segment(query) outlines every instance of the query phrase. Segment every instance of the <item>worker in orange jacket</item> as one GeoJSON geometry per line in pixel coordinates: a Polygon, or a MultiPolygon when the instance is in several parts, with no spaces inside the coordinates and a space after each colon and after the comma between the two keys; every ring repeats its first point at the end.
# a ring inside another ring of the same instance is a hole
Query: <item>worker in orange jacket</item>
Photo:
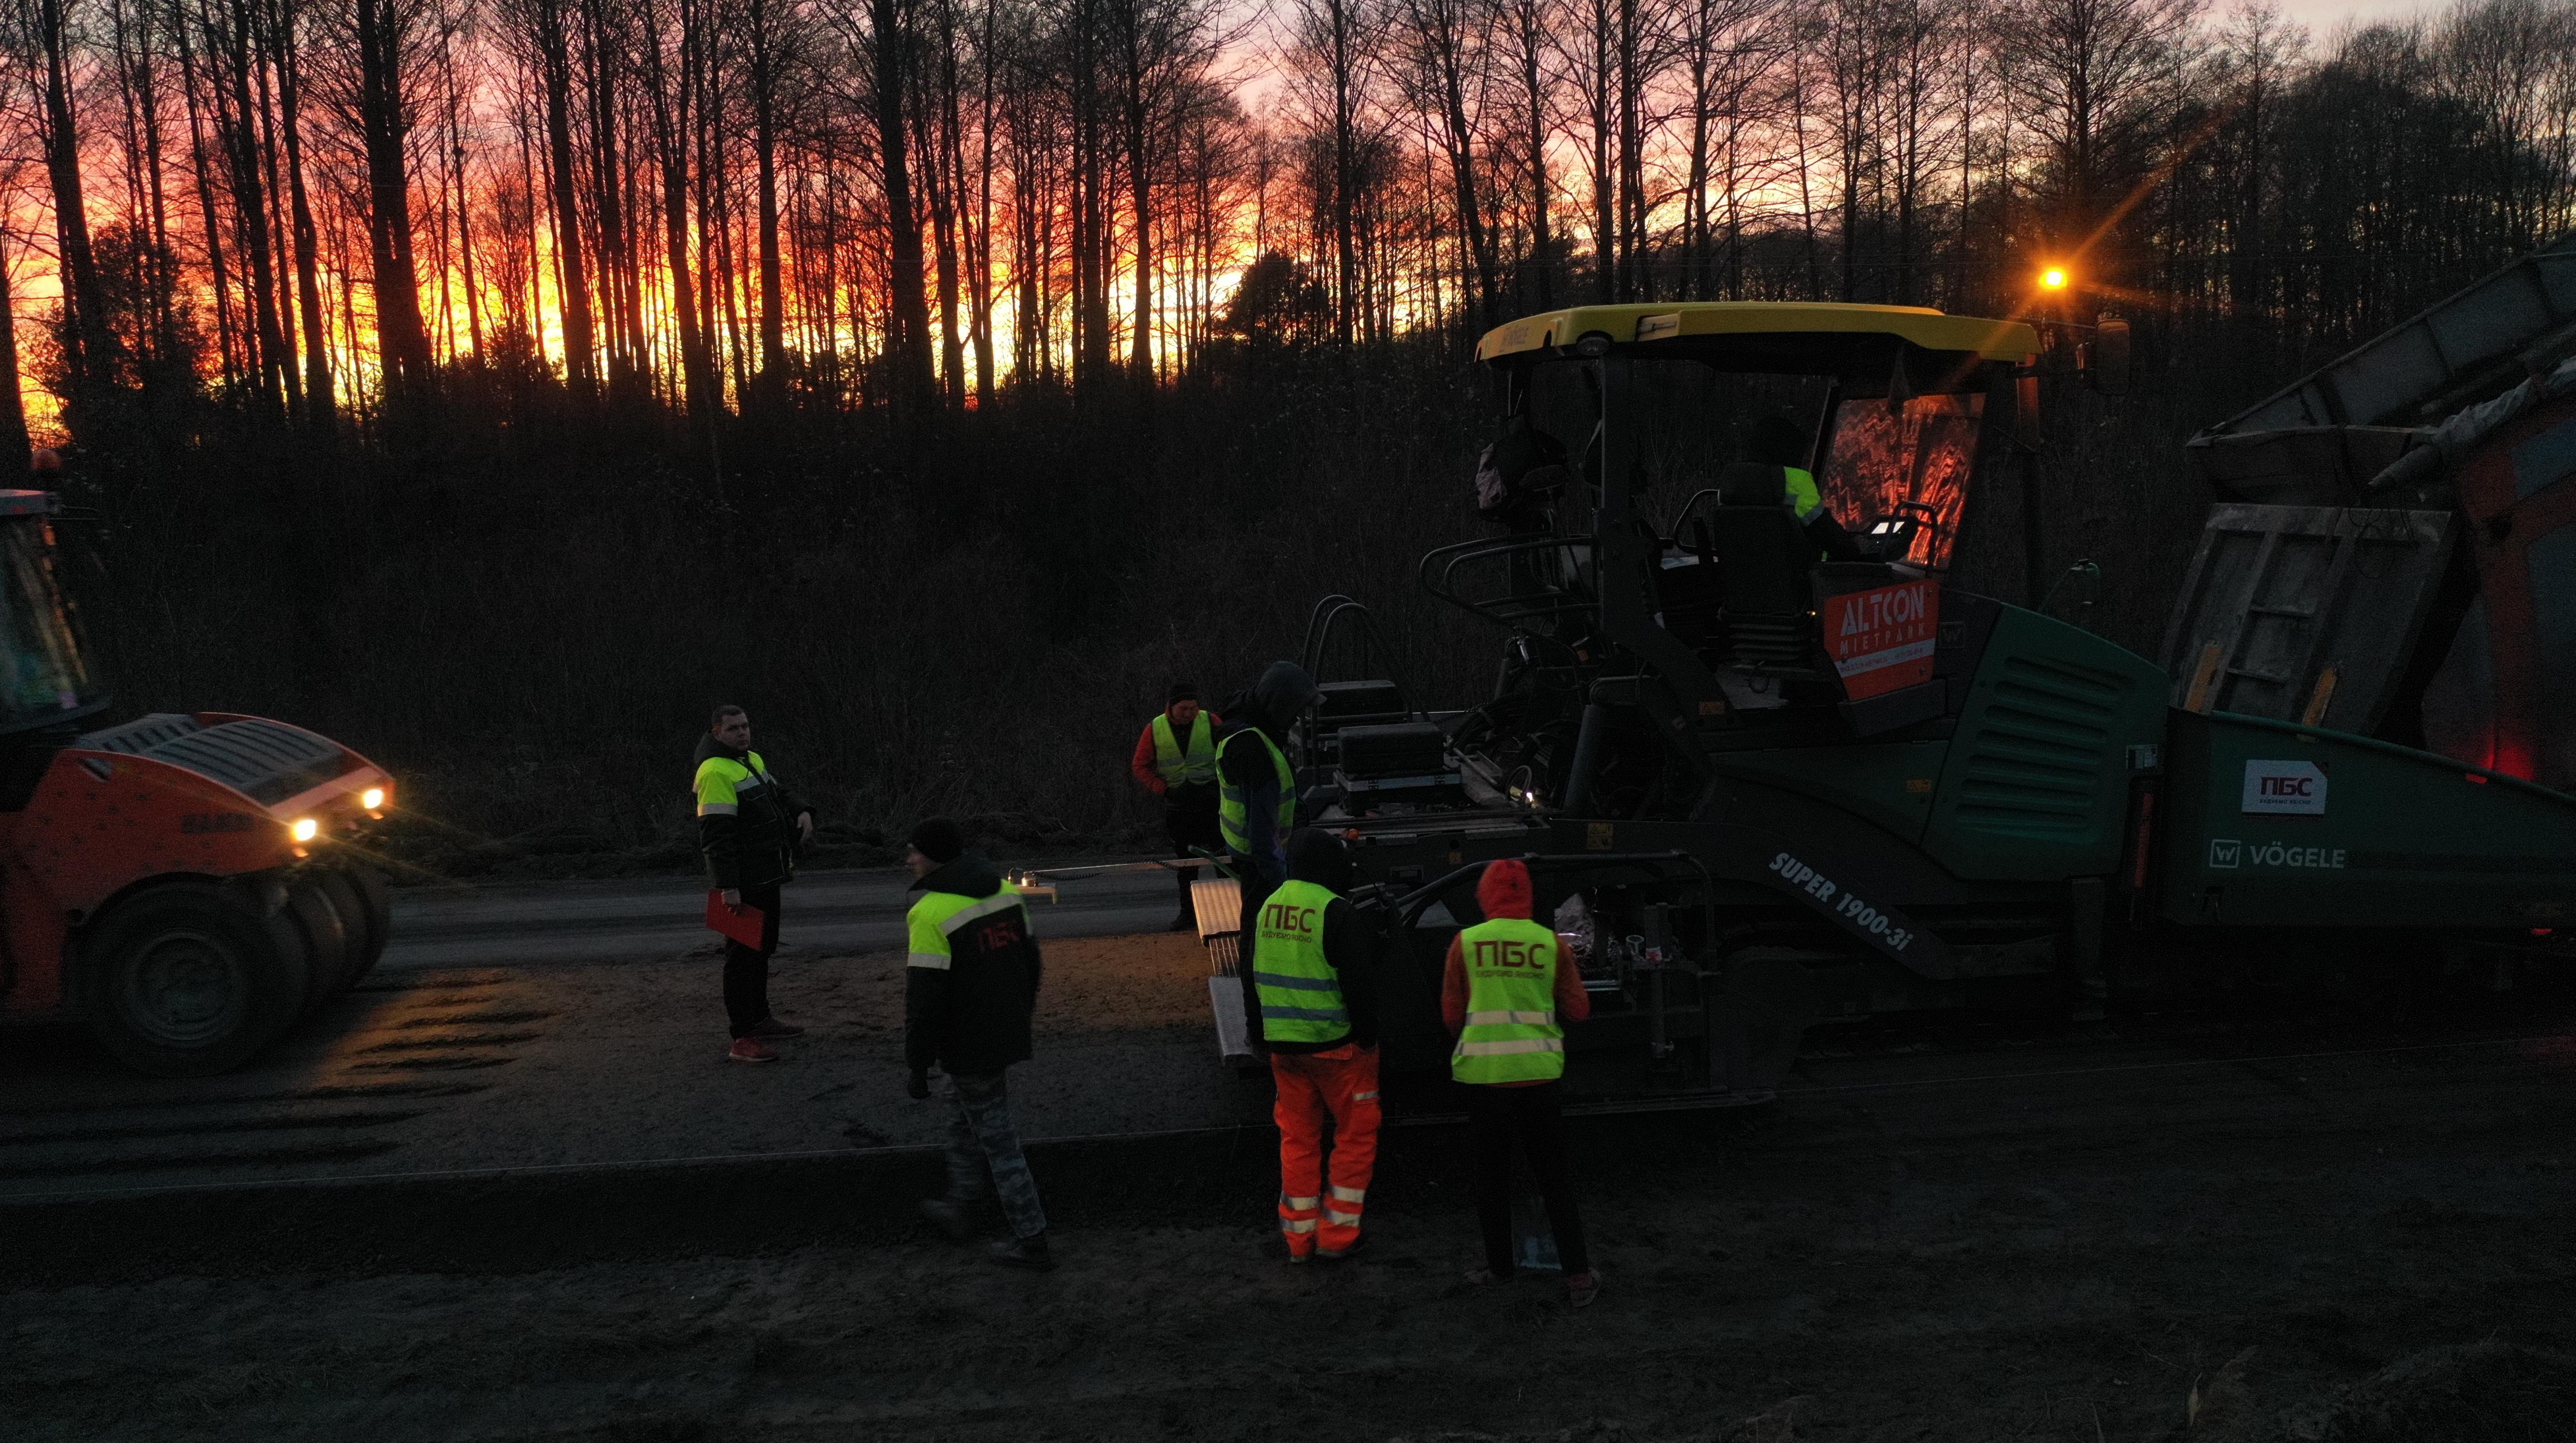
{"type": "MultiPolygon", "coordinates": [[[[1223,849],[1218,818],[1216,731],[1222,719],[1201,707],[1196,685],[1181,681],[1169,687],[1165,710],[1147,723],[1140,734],[1131,759],[1131,773],[1139,783],[1163,799],[1164,819],[1175,857],[1189,857],[1194,846],[1213,854],[1223,849]]],[[[1199,868],[1178,868],[1179,908],[1169,930],[1194,931],[1196,924],[1192,890],[1199,868]]]]}
{"type": "Polygon", "coordinates": [[[1380,1121],[1376,1009],[1362,925],[1343,893],[1352,870],[1340,838],[1312,828],[1293,832],[1287,844],[1288,879],[1262,901],[1250,963],[1243,969],[1247,1017],[1270,1059],[1276,1090],[1274,1117],[1280,1133],[1281,1186],[1278,1213],[1290,1263],[1346,1258],[1359,1247],[1366,1193],[1373,1173],[1380,1121]],[[1333,1135],[1328,1167],[1324,1135],[1328,1121],[1333,1135]]]}

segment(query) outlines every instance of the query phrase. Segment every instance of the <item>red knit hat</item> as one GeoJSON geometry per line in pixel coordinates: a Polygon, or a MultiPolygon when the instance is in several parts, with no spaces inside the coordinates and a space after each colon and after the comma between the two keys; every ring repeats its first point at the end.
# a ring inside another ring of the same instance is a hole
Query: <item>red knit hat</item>
{"type": "Polygon", "coordinates": [[[1477,891],[1478,903],[1487,918],[1531,918],[1533,902],[1532,882],[1526,865],[1519,860],[1505,859],[1488,863],[1480,879],[1477,891]]]}

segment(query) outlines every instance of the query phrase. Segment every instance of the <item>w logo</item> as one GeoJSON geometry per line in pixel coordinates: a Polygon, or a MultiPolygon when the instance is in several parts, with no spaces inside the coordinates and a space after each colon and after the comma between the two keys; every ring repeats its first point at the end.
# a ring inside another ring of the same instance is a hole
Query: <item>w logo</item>
{"type": "Polygon", "coordinates": [[[2241,840],[2213,838],[2210,843],[2207,866],[2211,869],[2236,869],[2241,866],[2243,847],[2241,840]]]}

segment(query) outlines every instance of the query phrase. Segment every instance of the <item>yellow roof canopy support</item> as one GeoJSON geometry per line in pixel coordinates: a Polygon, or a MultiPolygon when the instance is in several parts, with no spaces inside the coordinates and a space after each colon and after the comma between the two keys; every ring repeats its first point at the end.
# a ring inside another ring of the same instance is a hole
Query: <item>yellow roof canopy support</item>
{"type": "MultiPolygon", "coordinates": [[[[1833,303],[1678,302],[1577,307],[1532,315],[1490,330],[1477,344],[1476,358],[1483,363],[1574,344],[1587,334],[1600,333],[1616,344],[1644,344],[1714,337],[1893,337],[1929,351],[1973,354],[1985,361],[2026,363],[2040,351],[2036,331],[2023,322],[1950,315],[1930,308],[1833,303]]],[[[1677,352],[1696,351],[1700,347],[1676,347],[1677,352]]]]}

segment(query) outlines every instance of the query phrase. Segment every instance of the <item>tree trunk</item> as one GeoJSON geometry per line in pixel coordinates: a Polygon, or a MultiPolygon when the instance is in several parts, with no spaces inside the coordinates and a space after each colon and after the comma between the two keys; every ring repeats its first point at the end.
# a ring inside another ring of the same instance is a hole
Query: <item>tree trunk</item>
{"type": "Polygon", "coordinates": [[[562,0],[536,0],[531,6],[545,98],[549,180],[555,223],[555,255],[558,272],[558,303],[564,335],[566,375],[577,403],[589,400],[594,393],[596,344],[571,136],[571,58],[562,0]]]}
{"type": "Polygon", "coordinates": [[[230,386],[240,374],[235,355],[235,330],[228,269],[225,261],[213,193],[204,132],[198,105],[198,81],[189,20],[180,7],[180,0],[171,0],[169,17],[182,66],[183,94],[190,132],[192,173],[199,205],[217,318],[219,355],[223,381],[230,386]]]}
{"type": "Polygon", "coordinates": [[[260,419],[272,423],[284,420],[283,378],[291,366],[279,323],[275,269],[248,73],[253,63],[247,8],[235,0],[225,28],[219,28],[212,15],[204,16],[210,63],[218,67],[222,80],[215,91],[217,130],[228,156],[236,225],[248,273],[256,381],[254,397],[260,419]]]}
{"type": "Polygon", "coordinates": [[[64,355],[67,377],[75,398],[113,379],[114,360],[106,294],[92,245],[79,165],[79,134],[72,102],[65,0],[37,0],[35,16],[45,73],[41,80],[43,116],[40,139],[56,214],[57,243],[62,267],[68,274],[64,355]]]}
{"type": "Polygon", "coordinates": [[[776,158],[777,119],[776,114],[777,86],[768,0],[753,0],[747,14],[751,55],[750,83],[753,112],[753,136],[757,170],[756,203],[758,236],[760,381],[764,398],[774,401],[782,398],[786,375],[776,158]]]}
{"type": "Polygon", "coordinates": [[[969,262],[969,292],[971,324],[976,363],[976,386],[979,407],[992,403],[995,380],[992,262],[992,181],[995,140],[995,93],[997,82],[993,72],[999,10],[998,0],[984,0],[983,31],[979,48],[983,68],[979,76],[980,125],[979,130],[980,159],[977,171],[977,216],[969,262]]]}
{"type": "Polygon", "coordinates": [[[645,58],[645,90],[661,172],[666,256],[671,288],[671,319],[680,340],[682,397],[693,431],[703,441],[711,438],[715,408],[713,368],[701,317],[690,248],[689,183],[689,136],[696,38],[693,13],[683,8],[680,71],[675,77],[665,62],[658,7],[647,11],[641,52],[645,58]]]}
{"type": "Polygon", "coordinates": [[[367,181],[367,216],[377,304],[376,326],[383,385],[389,402],[422,391],[429,383],[433,361],[419,302],[409,204],[407,147],[410,128],[404,93],[408,41],[396,0],[354,0],[359,69],[359,108],[367,181]]]}
{"type": "Polygon", "coordinates": [[[31,447],[25,414],[14,315],[14,299],[8,285],[8,260],[4,231],[0,231],[0,394],[0,429],[0,476],[13,485],[21,484],[28,471],[31,447]]]}
{"type": "Polygon", "coordinates": [[[336,402],[319,287],[318,239],[304,177],[300,123],[301,81],[295,37],[296,0],[279,0],[270,20],[270,48],[277,75],[295,254],[297,296],[305,355],[305,415],[308,429],[317,436],[330,436],[336,431],[336,402]]]}
{"type": "Polygon", "coordinates": [[[1153,193],[1153,158],[1148,150],[1152,105],[1143,50],[1145,42],[1135,4],[1125,7],[1121,40],[1121,73],[1124,140],[1127,153],[1134,236],[1134,291],[1129,363],[1133,382],[1141,395],[1151,395],[1155,380],[1153,336],[1155,255],[1153,193]]]}
{"type": "Polygon", "coordinates": [[[888,350],[897,415],[913,420],[936,406],[937,391],[929,345],[928,302],[924,284],[922,239],[911,188],[905,114],[908,33],[897,0],[867,0],[873,34],[874,104],[889,236],[890,306],[888,350]]]}
{"type": "Polygon", "coordinates": [[[912,109],[931,217],[939,316],[939,386],[945,405],[962,409],[965,391],[963,349],[959,323],[959,263],[956,204],[961,178],[953,164],[952,131],[956,121],[955,35],[950,5],[943,0],[937,11],[938,31],[931,48],[941,57],[936,94],[916,85],[912,109]]]}

